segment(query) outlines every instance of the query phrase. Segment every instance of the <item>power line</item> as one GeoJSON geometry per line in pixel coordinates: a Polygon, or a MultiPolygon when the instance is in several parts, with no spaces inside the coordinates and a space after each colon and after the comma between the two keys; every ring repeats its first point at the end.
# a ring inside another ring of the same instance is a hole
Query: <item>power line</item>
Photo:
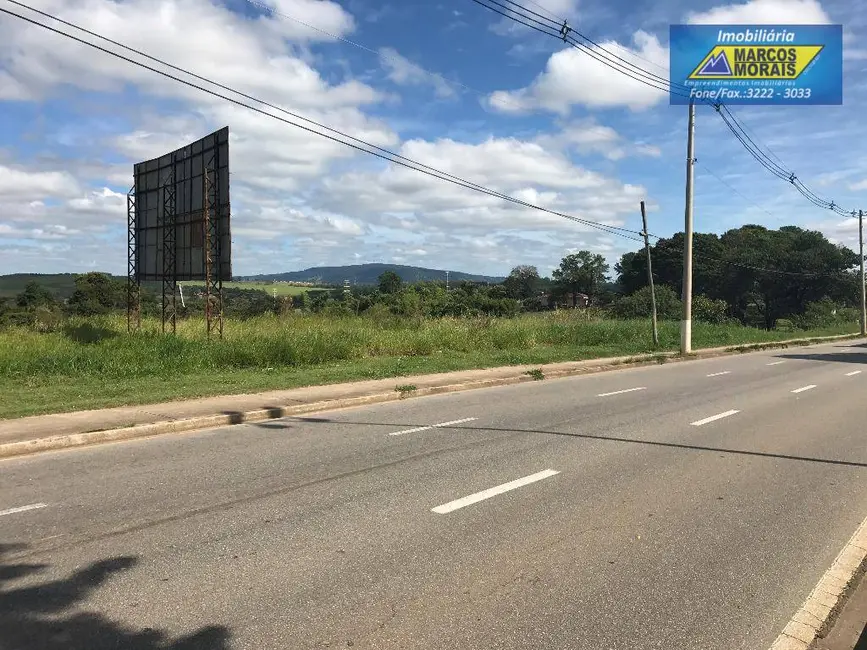
{"type": "Polygon", "coordinates": [[[776,218],[775,215],[766,209],[760,206],[740,192],[740,191],[721,177],[709,167],[700,163],[698,163],[701,169],[716,178],[721,183],[728,187],[733,192],[755,207],[764,212],[772,218],[776,218]]]}
{"type": "MultiPolygon", "coordinates": [[[[802,184],[792,173],[785,169],[781,159],[768,147],[767,148],[773,159],[765,155],[744,124],[738,123],[730,109],[720,104],[710,104],[719,110],[726,110],[726,115],[722,116],[724,122],[738,140],[756,161],[780,179],[792,182],[796,190],[821,209],[831,209],[832,203],[821,199],[802,184]]],[[[490,94],[455,80],[446,79],[443,75],[426,69],[414,62],[397,58],[354,41],[315,26],[295,17],[272,8],[256,0],[244,0],[248,3],[272,14],[293,21],[332,38],[351,45],[376,56],[381,60],[391,61],[396,64],[410,63],[420,72],[441,83],[457,86],[486,98],[490,94]]],[[[610,52],[600,44],[570,27],[566,33],[566,41],[581,49],[581,44],[574,44],[568,34],[574,33],[592,45],[595,49],[608,54],[624,64],[642,70],[628,60],[610,52]]],[[[551,28],[562,29],[566,22],[533,0],[526,0],[548,15],[550,19],[537,12],[526,10],[531,15],[546,20],[551,28]]],[[[651,87],[659,89],[657,84],[668,84],[669,92],[672,86],[669,79],[648,72],[651,87]]],[[[614,42],[611,45],[664,71],[663,67],[614,42]]],[[[521,15],[513,9],[495,0],[488,0],[508,11],[521,15]]],[[[520,105],[507,95],[497,101],[520,105]]],[[[835,207],[834,212],[851,218],[851,214],[835,207]]],[[[520,4],[511,0],[503,1],[517,8],[522,8],[520,4]]],[[[688,89],[685,85],[679,88],[688,89]]],[[[541,22],[535,21],[541,26],[541,22]]]]}
{"type": "MultiPolygon", "coordinates": [[[[664,72],[668,72],[665,67],[637,53],[632,51],[616,42],[612,41],[607,46],[615,48],[649,64],[664,72]]],[[[562,16],[558,16],[544,7],[534,0],[525,0],[530,4],[534,5],[554,20],[561,26],[565,23],[567,23],[567,19],[562,16]]],[[[606,48],[601,45],[597,44],[597,47],[603,51],[609,52],[606,48]]]]}
{"type": "MultiPolygon", "coordinates": [[[[551,37],[557,38],[572,46],[583,51],[601,63],[641,83],[657,90],[684,97],[689,97],[687,86],[672,82],[607,51],[594,41],[568,25],[565,19],[557,30],[552,19],[542,16],[548,23],[544,23],[533,17],[541,15],[512,0],[503,0],[512,6],[505,5],[497,0],[471,0],[477,4],[491,11],[551,37]],[[572,32],[594,47],[589,47],[571,37],[572,32]],[[604,57],[600,52],[610,55],[604,57]]],[[[787,169],[776,154],[767,155],[724,104],[703,99],[697,101],[714,107],[736,138],[755,160],[768,171],[780,179],[788,182],[808,200],[819,208],[831,210],[840,215],[850,217],[855,212],[843,209],[834,202],[823,199],[804,184],[793,171],[787,169]]]]}
{"type": "Polygon", "coordinates": [[[442,74],[428,70],[411,60],[396,57],[370,47],[359,42],[317,27],[296,17],[268,6],[257,0],[244,0],[249,4],[278,17],[295,22],[317,32],[336,40],[352,46],[373,55],[382,60],[389,61],[397,65],[411,64],[417,70],[435,80],[447,85],[460,87],[464,90],[487,97],[487,93],[459,81],[446,78],[442,74]]]}
{"type": "MultiPolygon", "coordinates": [[[[132,64],[211,95],[279,121],[352,148],[447,182],[519,205],[564,218],[642,244],[641,232],[629,229],[587,220],[529,203],[418,162],[298,115],[280,107],[266,102],[174,65],[47,13],[28,6],[15,0],[6,0],[12,3],[156,62],[210,84],[317,126],[336,135],[330,135],[271,113],[234,98],[224,95],[85,40],[6,9],[0,8],[0,12],[20,19],[132,64]],[[341,140],[338,136],[352,140],[359,144],[341,140]]],[[[797,273],[751,266],[728,260],[723,260],[706,256],[706,260],[740,267],[762,272],[809,277],[815,277],[822,274],[797,273]]],[[[657,240],[662,237],[648,234],[657,240]]]]}
{"type": "Polygon", "coordinates": [[[284,123],[363,152],[441,180],[525,207],[537,210],[635,241],[640,241],[638,231],[584,219],[527,202],[429,166],[314,121],[244,93],[151,56],[67,21],[28,6],[15,0],[6,0],[54,20],[168,67],[272,109],[276,110],[335,134],[331,135],[274,114],[237,99],[227,96],[85,40],[6,9],[0,8],[2,12],[48,30],[157,74],[284,123]]]}
{"type": "MultiPolygon", "coordinates": [[[[558,27],[543,23],[529,16],[524,15],[496,0],[471,0],[477,4],[491,11],[548,36],[560,39],[578,49],[582,50],[591,57],[637,81],[657,90],[678,94],[687,98],[689,94],[675,93],[669,81],[626,62],[625,66],[607,57],[601,55],[592,48],[574,40],[569,34],[573,31],[571,27],[564,26],[558,27]],[[514,16],[516,14],[525,20],[520,20],[514,16]],[[501,7],[499,10],[491,4],[501,7]]],[[[618,57],[605,51],[610,56],[618,57]]]]}

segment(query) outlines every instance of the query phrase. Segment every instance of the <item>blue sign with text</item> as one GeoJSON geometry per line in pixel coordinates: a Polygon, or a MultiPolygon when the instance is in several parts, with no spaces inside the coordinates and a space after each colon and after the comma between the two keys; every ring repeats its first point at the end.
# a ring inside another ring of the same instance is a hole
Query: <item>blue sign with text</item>
{"type": "Polygon", "coordinates": [[[670,105],[684,105],[692,101],[699,102],[748,105],[842,105],[843,66],[842,25],[670,25],[670,105]]]}

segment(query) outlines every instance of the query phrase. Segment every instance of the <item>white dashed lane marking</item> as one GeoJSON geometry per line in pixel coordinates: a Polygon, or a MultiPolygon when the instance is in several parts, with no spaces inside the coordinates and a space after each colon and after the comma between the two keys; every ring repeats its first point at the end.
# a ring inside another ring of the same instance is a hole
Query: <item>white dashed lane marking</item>
{"type": "Polygon", "coordinates": [[[611,392],[596,395],[599,397],[604,397],[616,395],[633,392],[637,391],[646,390],[646,387],[638,387],[611,392]]]}
{"type": "Polygon", "coordinates": [[[472,417],[457,420],[425,426],[417,427],[400,431],[388,433],[392,436],[397,436],[412,433],[420,432],[438,428],[442,428],[474,421],[478,418],[472,417]]]}
{"type": "Polygon", "coordinates": [[[696,421],[691,423],[692,426],[701,426],[708,423],[731,416],[740,412],[739,410],[730,410],[725,412],[696,421]]]}
{"type": "Polygon", "coordinates": [[[504,493],[536,482],[553,476],[559,474],[559,471],[549,469],[506,483],[467,496],[436,507],[432,508],[432,512],[439,514],[446,514],[465,507],[504,493]]]}
{"type": "Polygon", "coordinates": [[[809,385],[790,391],[793,393],[799,393],[807,391],[817,387],[816,385],[809,385]]]}
{"type": "Polygon", "coordinates": [[[725,375],[730,374],[731,371],[725,371],[721,372],[713,373],[707,375],[707,377],[713,377],[725,375]]]}
{"type": "Polygon", "coordinates": [[[44,508],[48,505],[44,503],[36,503],[32,504],[23,506],[15,507],[3,510],[0,510],[0,516],[10,515],[29,511],[44,508]]]}

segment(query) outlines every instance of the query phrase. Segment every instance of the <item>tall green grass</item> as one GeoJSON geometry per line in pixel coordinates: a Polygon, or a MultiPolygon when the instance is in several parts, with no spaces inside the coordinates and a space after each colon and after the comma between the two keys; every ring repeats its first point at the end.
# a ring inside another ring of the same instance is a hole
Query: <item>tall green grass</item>
{"type": "MultiPolygon", "coordinates": [[[[225,323],[224,339],[206,338],[202,319],[178,321],[178,337],[161,334],[158,320],[144,320],[141,332],[128,336],[124,317],[70,319],[47,333],[18,329],[0,330],[0,417],[73,408],[145,402],[171,395],[178,397],[259,390],[350,379],[518,363],[536,363],[619,355],[632,355],[654,350],[647,321],[589,320],[573,312],[558,312],[507,319],[412,319],[356,317],[335,318],[316,315],[267,316],[225,323]]],[[[793,332],[770,332],[733,325],[694,324],[694,348],[765,342],[793,338],[793,332]]],[[[660,323],[661,349],[676,349],[679,341],[678,323],[660,323]]],[[[857,331],[856,324],[804,335],[842,334],[857,331]]]]}
{"type": "MultiPolygon", "coordinates": [[[[623,355],[653,350],[647,322],[628,320],[586,320],[563,313],[504,319],[371,320],[363,317],[329,318],[318,316],[262,317],[225,324],[225,339],[205,337],[203,321],[196,319],[178,322],[178,337],[161,335],[158,321],[147,320],[139,333],[128,336],[123,318],[71,319],[56,332],[38,333],[23,329],[0,331],[0,377],[22,377],[31,375],[98,376],[116,378],[150,376],[158,377],[203,371],[308,366],[386,356],[407,357],[521,350],[543,347],[617,348],[623,355]]],[[[794,337],[792,332],[771,332],[731,325],[695,324],[693,345],[697,348],[779,340],[794,337]]],[[[674,349],[679,341],[678,324],[665,322],[660,325],[661,347],[674,349]]],[[[829,332],[848,333],[853,329],[845,326],[829,332]]]]}

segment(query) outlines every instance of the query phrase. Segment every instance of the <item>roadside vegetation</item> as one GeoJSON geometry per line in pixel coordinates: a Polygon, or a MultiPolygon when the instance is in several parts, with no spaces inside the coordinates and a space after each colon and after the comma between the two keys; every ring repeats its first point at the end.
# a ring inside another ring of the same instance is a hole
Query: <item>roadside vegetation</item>
{"type": "MultiPolygon", "coordinates": [[[[395,273],[385,272],[374,286],[304,291],[301,295],[275,297],[260,290],[227,289],[225,337],[206,339],[200,298],[192,288],[185,288],[176,337],[160,333],[157,296],[142,295],[143,315],[141,331],[129,336],[126,330],[126,284],[101,273],[78,275],[74,294],[62,300],[35,282],[0,306],[0,418],[356,380],[508,365],[527,365],[529,373],[546,363],[677,350],[680,312],[676,240],[660,240],[653,253],[660,328],[660,346],[655,349],[651,341],[649,288],[640,283],[647,275],[631,252],[615,267],[616,281],[607,280],[609,271],[602,257],[584,251],[565,257],[550,278],[541,278],[534,267],[517,266],[502,285],[463,283],[447,288],[441,283],[406,284],[395,273]]],[[[759,271],[700,262],[699,245],[704,235],[697,239],[693,345],[696,349],[858,332],[857,277],[852,277],[853,253],[804,231],[761,231],[759,240],[773,241],[777,235],[791,242],[790,254],[809,255],[795,262],[817,276],[770,275],[759,271]],[[806,250],[802,238],[811,238],[806,250]]],[[[736,240],[751,248],[759,245],[739,231],[736,240]]],[[[723,247],[716,255],[733,255],[723,247]]]]}

